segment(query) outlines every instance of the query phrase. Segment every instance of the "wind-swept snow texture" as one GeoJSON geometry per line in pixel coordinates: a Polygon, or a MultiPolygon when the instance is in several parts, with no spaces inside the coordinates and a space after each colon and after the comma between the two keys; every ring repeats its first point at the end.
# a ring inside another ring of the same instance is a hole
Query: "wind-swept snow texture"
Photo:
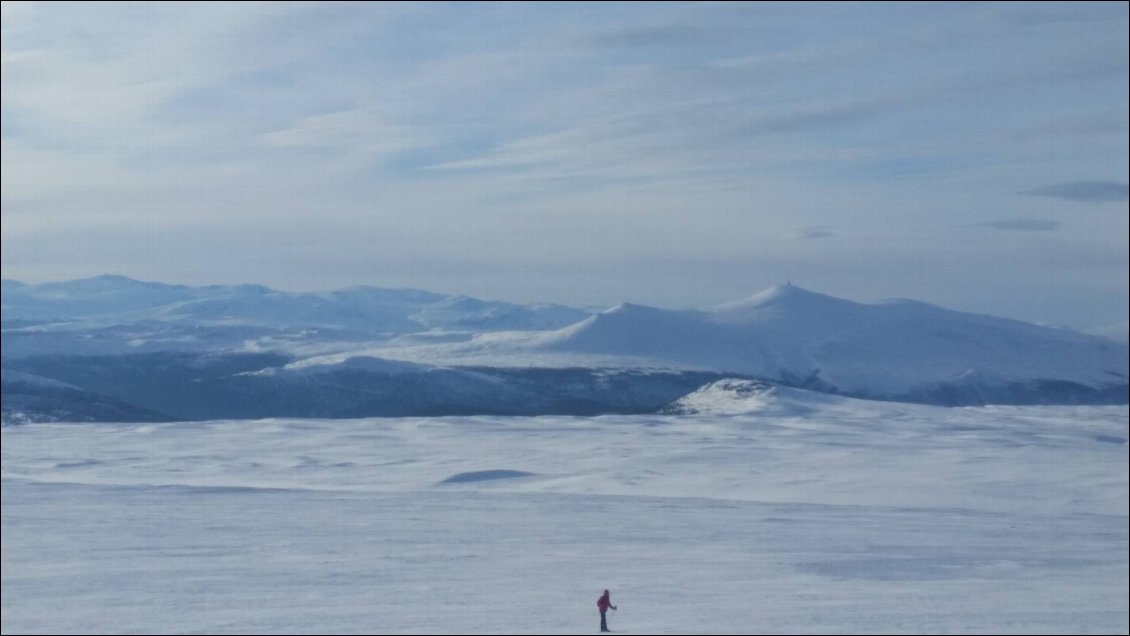
{"type": "Polygon", "coordinates": [[[4,633],[586,633],[597,629],[596,596],[607,587],[619,608],[610,625],[620,633],[1124,633],[1128,630],[1128,511],[1127,406],[942,408],[872,402],[724,381],[700,392],[696,415],[664,416],[219,421],[184,424],[32,424],[2,428],[2,561],[0,571],[0,626],[4,633]]]}

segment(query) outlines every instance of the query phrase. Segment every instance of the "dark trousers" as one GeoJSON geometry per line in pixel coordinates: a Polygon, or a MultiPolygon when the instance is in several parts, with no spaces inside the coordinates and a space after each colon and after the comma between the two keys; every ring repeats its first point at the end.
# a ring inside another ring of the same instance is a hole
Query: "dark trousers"
{"type": "Polygon", "coordinates": [[[601,632],[605,632],[610,631],[607,626],[606,618],[606,614],[605,610],[600,612],[601,618],[601,632]]]}

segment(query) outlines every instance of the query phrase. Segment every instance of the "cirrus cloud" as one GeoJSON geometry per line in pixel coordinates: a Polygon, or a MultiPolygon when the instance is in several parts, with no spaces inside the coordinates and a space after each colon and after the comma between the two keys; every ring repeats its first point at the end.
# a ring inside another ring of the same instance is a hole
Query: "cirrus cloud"
{"type": "Polygon", "coordinates": [[[1068,201],[1097,203],[1127,201],[1130,197],[1130,183],[1107,180],[1084,180],[1056,184],[1024,191],[1023,194],[1050,197],[1068,201]]]}

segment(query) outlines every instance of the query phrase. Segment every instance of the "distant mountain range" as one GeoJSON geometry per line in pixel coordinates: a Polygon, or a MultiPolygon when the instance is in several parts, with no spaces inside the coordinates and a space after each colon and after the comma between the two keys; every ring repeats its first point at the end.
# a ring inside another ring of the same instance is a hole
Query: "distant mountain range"
{"type": "Polygon", "coordinates": [[[448,296],[416,289],[389,289],[361,286],[321,293],[288,293],[257,285],[191,287],[139,281],[120,276],[108,275],[87,279],[32,285],[4,279],[2,305],[4,321],[50,322],[87,320],[92,324],[162,321],[207,325],[228,325],[233,324],[289,328],[299,326],[371,332],[404,333],[433,329],[520,330],[557,328],[584,318],[588,313],[559,304],[524,305],[459,296],[448,296]]]}
{"type": "Polygon", "coordinates": [[[318,350],[329,342],[349,343],[381,341],[403,334],[433,334],[422,338],[457,338],[459,334],[505,330],[538,330],[559,328],[585,318],[590,313],[561,305],[549,304],[524,305],[433,293],[421,290],[356,287],[322,293],[289,293],[254,285],[193,287],[138,281],[120,276],[108,276],[31,286],[12,280],[3,280],[2,307],[5,358],[47,354],[103,355],[164,351],[290,350],[311,347],[318,350]]]}
{"type": "Polygon", "coordinates": [[[6,421],[46,419],[134,420],[288,416],[334,417],[413,414],[650,412],[665,408],[704,385],[733,378],[852,397],[951,405],[997,403],[1127,403],[1128,346],[1113,339],[988,316],[959,312],[905,299],[865,305],[786,285],[775,287],[741,301],[703,310],[672,310],[626,304],[595,314],[561,305],[523,305],[407,289],[358,287],[322,293],[288,293],[255,285],[192,287],[138,281],[118,276],[101,277],[33,286],[5,279],[2,291],[3,412],[6,421]]]}

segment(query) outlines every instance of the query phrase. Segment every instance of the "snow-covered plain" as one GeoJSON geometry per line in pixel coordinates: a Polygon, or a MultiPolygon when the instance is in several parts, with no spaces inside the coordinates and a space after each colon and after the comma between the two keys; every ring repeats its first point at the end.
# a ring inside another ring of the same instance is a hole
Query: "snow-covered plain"
{"type": "Polygon", "coordinates": [[[693,399],[702,415],[571,417],[225,421],[161,424],[35,424],[2,428],[2,628],[4,633],[583,633],[597,631],[596,598],[604,587],[612,590],[611,628],[622,633],[1126,633],[1129,627],[1127,406],[949,408],[860,401],[788,390],[755,396],[744,413],[722,415],[716,387],[693,399]]]}

